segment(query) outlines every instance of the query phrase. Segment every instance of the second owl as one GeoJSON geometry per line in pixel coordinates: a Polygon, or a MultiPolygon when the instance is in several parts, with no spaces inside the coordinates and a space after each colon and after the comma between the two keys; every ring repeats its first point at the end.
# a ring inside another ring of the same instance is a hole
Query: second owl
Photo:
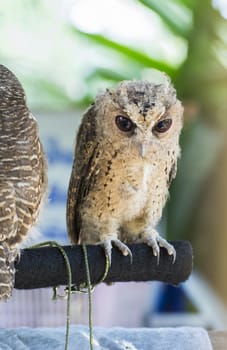
{"type": "Polygon", "coordinates": [[[154,255],[159,259],[160,247],[164,247],[173,258],[174,262],[176,253],[174,247],[161,237],[155,228],[162,215],[162,211],[167,199],[169,186],[176,173],[177,159],[180,153],[179,138],[182,127],[182,119],[183,109],[170,82],[167,78],[164,84],[157,84],[146,81],[123,81],[114,89],[109,90],[97,96],[94,104],[85,112],[78,132],[67,202],[67,223],[69,235],[72,243],[102,244],[111,262],[111,251],[113,244],[125,255],[132,254],[125,243],[140,242],[147,243],[153,250],[154,255]]]}

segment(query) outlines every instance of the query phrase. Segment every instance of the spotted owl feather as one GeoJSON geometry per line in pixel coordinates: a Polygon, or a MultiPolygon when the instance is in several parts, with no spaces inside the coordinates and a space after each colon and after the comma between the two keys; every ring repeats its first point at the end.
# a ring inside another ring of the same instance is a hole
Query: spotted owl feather
{"type": "Polygon", "coordinates": [[[75,149],[75,159],[70,180],[67,203],[67,224],[70,237],[75,242],[79,242],[79,237],[81,221],[80,212],[76,209],[81,206],[82,201],[86,199],[86,196],[89,192],[95,177],[96,165],[97,162],[95,161],[98,151],[98,146],[96,138],[95,113],[94,108],[92,105],[85,113],[77,135],[77,141],[75,149]]]}
{"type": "Polygon", "coordinates": [[[27,236],[31,227],[36,223],[42,202],[45,196],[47,188],[47,165],[42,146],[38,134],[38,129],[37,122],[28,109],[26,104],[24,91],[19,81],[12,72],[2,65],[0,65],[0,299],[6,299],[10,297],[14,283],[14,265],[16,257],[19,252],[19,245],[27,236]]]}

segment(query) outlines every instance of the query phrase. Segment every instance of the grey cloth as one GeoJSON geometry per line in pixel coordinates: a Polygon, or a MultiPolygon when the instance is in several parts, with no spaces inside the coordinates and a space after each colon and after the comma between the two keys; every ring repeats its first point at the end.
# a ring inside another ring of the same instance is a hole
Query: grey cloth
{"type": "MultiPolygon", "coordinates": [[[[193,327],[163,328],[101,328],[95,327],[93,332],[94,334],[94,350],[183,350],[212,350],[212,348],[208,334],[203,328],[193,327]]],[[[65,328],[17,328],[15,329],[0,329],[0,350],[43,350],[64,350],[65,340],[65,328]]],[[[69,350],[89,350],[89,329],[85,326],[70,326],[70,333],[69,350]]]]}

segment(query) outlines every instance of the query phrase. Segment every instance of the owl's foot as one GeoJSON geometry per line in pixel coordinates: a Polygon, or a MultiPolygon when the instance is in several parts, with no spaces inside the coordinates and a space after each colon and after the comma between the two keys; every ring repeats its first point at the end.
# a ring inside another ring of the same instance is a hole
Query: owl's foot
{"type": "Polygon", "coordinates": [[[105,253],[109,261],[109,265],[111,265],[111,263],[112,247],[114,246],[118,248],[124,256],[128,256],[129,255],[132,262],[132,255],[131,251],[128,247],[128,246],[123,243],[118,239],[117,238],[111,239],[112,238],[101,241],[101,242],[97,243],[100,245],[104,248],[105,253]]]}
{"type": "Polygon", "coordinates": [[[174,263],[176,259],[176,252],[174,246],[169,243],[163,238],[160,236],[156,230],[152,229],[153,230],[149,230],[149,232],[145,232],[142,238],[142,242],[145,243],[153,249],[153,253],[156,257],[157,255],[157,264],[159,264],[160,254],[160,247],[162,247],[166,249],[169,255],[172,255],[173,257],[172,263],[174,263]]]}

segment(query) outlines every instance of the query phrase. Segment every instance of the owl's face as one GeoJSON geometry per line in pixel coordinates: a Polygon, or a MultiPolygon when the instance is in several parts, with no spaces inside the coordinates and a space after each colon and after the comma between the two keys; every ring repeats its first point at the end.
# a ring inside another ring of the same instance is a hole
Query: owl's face
{"type": "Polygon", "coordinates": [[[97,131],[102,138],[102,136],[112,144],[120,142],[122,147],[127,147],[136,149],[139,155],[144,158],[148,155],[153,147],[157,148],[170,147],[172,143],[177,144],[182,126],[182,119],[183,109],[180,102],[176,98],[175,90],[170,83],[156,85],[145,81],[124,81],[114,90],[109,90],[98,98],[96,102],[97,114],[97,131]]]}

